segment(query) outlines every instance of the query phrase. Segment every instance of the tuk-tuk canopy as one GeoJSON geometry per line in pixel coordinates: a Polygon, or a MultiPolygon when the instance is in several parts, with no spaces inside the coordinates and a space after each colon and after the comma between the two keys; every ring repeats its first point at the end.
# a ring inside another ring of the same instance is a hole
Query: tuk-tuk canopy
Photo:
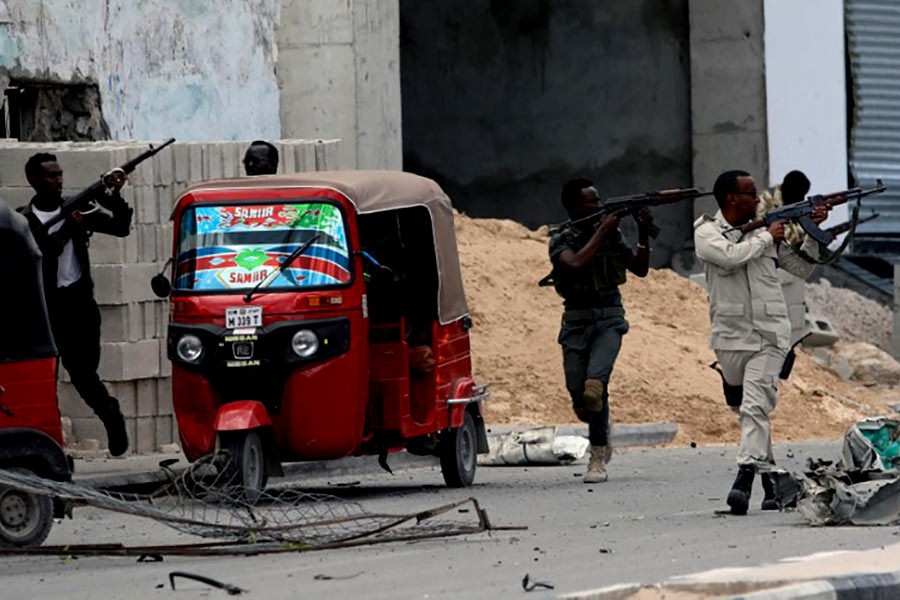
{"type": "Polygon", "coordinates": [[[401,171],[351,171],[330,171],[251,177],[205,182],[189,187],[176,202],[176,213],[183,197],[189,194],[200,195],[206,190],[250,189],[325,188],[338,192],[351,202],[359,215],[363,215],[423,206],[427,209],[431,220],[438,278],[438,318],[443,325],[467,316],[468,311],[463,288],[454,226],[452,205],[448,197],[433,180],[401,171]]]}
{"type": "Polygon", "coordinates": [[[48,318],[43,289],[41,266],[41,253],[31,234],[26,218],[12,210],[6,203],[0,200],[0,254],[4,261],[3,283],[0,287],[0,314],[4,320],[4,331],[0,338],[0,362],[27,360],[57,356],[48,318]]]}

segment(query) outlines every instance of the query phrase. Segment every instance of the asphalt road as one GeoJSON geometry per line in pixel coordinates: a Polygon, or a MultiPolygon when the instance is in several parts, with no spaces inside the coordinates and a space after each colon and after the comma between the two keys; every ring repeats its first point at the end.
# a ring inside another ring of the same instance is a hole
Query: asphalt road
{"type": "MultiPolygon", "coordinates": [[[[412,512],[471,496],[477,497],[495,525],[524,525],[529,529],[455,538],[324,551],[254,557],[167,558],[161,563],[137,563],[134,558],[92,558],[26,557],[0,558],[0,598],[187,598],[224,597],[226,593],[194,582],[180,582],[177,593],[168,588],[168,573],[178,569],[208,576],[248,589],[250,598],[491,598],[523,597],[522,578],[526,575],[555,585],[555,590],[533,592],[526,597],[544,597],[625,582],[650,582],[718,567],[755,565],[830,550],[875,548],[900,541],[898,528],[811,528],[796,514],[758,511],[762,491],[757,480],[750,513],[747,517],[718,516],[734,474],[733,448],[635,449],[615,454],[610,482],[586,487],[581,481],[584,463],[563,467],[480,467],[475,487],[464,490],[444,489],[439,471],[430,468],[387,475],[305,480],[304,489],[343,496],[373,511],[412,512]]],[[[81,509],[72,520],[55,525],[49,544],[118,542],[140,544],[194,541],[155,523],[93,509],[81,509]]],[[[838,458],[839,442],[783,445],[775,452],[786,468],[801,468],[807,457],[838,458]]]]}

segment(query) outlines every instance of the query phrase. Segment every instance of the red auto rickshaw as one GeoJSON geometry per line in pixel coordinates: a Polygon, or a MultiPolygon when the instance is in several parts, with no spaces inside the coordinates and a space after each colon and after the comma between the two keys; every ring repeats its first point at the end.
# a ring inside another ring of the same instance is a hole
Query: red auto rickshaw
{"type": "MultiPolygon", "coordinates": [[[[439,456],[445,483],[455,487],[469,486],[474,481],[477,453],[488,452],[481,407],[488,391],[473,380],[468,330],[471,326],[463,290],[450,200],[435,182],[409,173],[382,171],[344,171],[220,180],[191,186],[177,200],[173,213],[174,235],[167,344],[173,372],[173,403],[185,455],[193,461],[225,449],[244,489],[262,490],[270,474],[282,475],[282,462],[334,459],[357,455],[378,455],[384,467],[388,453],[404,450],[417,454],[439,456]]],[[[162,296],[168,292],[169,279],[153,286],[162,296]]]]}
{"type": "MultiPolygon", "coordinates": [[[[50,480],[65,481],[71,480],[72,462],[62,449],[63,438],[56,392],[57,353],[50,328],[42,286],[41,255],[28,227],[27,220],[0,201],[0,254],[4,261],[4,277],[7,283],[0,295],[0,313],[6,317],[3,333],[0,337],[0,469],[36,474],[50,480]]],[[[40,545],[49,534],[54,516],[62,516],[64,506],[50,497],[0,485],[0,547],[23,547],[40,545]]]]}

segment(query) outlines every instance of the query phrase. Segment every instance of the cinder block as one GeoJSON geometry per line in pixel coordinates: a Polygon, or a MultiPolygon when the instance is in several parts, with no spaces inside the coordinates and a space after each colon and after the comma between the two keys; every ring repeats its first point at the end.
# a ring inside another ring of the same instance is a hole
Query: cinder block
{"type": "Polygon", "coordinates": [[[158,273],[158,266],[154,263],[136,263],[127,265],[120,265],[106,264],[96,265],[92,270],[92,274],[95,284],[95,298],[99,305],[115,305],[154,300],[159,300],[153,293],[150,284],[150,279],[158,273]]]}
{"type": "Polygon", "coordinates": [[[141,259],[138,246],[139,242],[138,236],[133,232],[124,238],[103,234],[96,234],[91,238],[90,255],[92,264],[116,264],[137,262],[141,259]]]}
{"type": "Polygon", "coordinates": [[[36,153],[42,151],[35,147],[20,145],[5,146],[0,149],[0,186],[7,187],[29,187],[24,169],[26,163],[29,158],[36,153]]]}
{"type": "Polygon", "coordinates": [[[303,140],[302,142],[295,145],[295,166],[298,172],[311,172],[316,170],[316,142],[308,140],[303,140]]]}
{"type": "MultiPolygon", "coordinates": [[[[146,185],[151,186],[155,183],[154,170],[154,158],[161,156],[156,154],[156,157],[145,160],[137,166],[129,177],[136,187],[146,185]]],[[[138,144],[126,148],[126,153],[129,161],[150,148],[148,144],[138,144]]]]}
{"type": "Polygon", "coordinates": [[[323,171],[337,170],[339,167],[339,147],[337,142],[333,140],[319,140],[315,147],[315,156],[316,170],[323,171]]]}
{"type": "Polygon", "coordinates": [[[81,148],[70,150],[62,150],[54,152],[64,173],[63,178],[67,187],[85,188],[95,183],[107,172],[115,166],[113,152],[109,149],[104,150],[93,148],[81,148]]]}
{"type": "Polygon", "coordinates": [[[139,303],[132,303],[119,305],[100,305],[101,322],[101,342],[131,342],[146,338],[144,330],[144,322],[139,303]]]}
{"type": "Polygon", "coordinates": [[[154,156],[151,160],[153,164],[154,185],[158,186],[171,185],[175,180],[175,174],[173,145],[164,149],[154,156]]]}
{"type": "Polygon", "coordinates": [[[159,365],[159,345],[161,340],[152,339],[133,342],[110,342],[101,344],[102,352],[99,373],[101,378],[107,381],[125,381],[158,377],[160,372],[159,365]]]}
{"type": "Polygon", "coordinates": [[[295,173],[297,172],[296,163],[296,152],[295,148],[297,144],[297,140],[282,140],[279,149],[279,171],[286,174],[295,173]]]}
{"type": "Polygon", "coordinates": [[[134,381],[109,381],[103,382],[111,396],[117,399],[121,410],[126,417],[135,415],[137,411],[137,402],[136,387],[134,381]]]}
{"type": "Polygon", "coordinates": [[[157,260],[163,262],[171,256],[173,251],[173,238],[174,226],[172,222],[168,222],[163,224],[159,225],[158,230],[159,247],[157,260]]]}
{"type": "Polygon", "coordinates": [[[205,178],[210,180],[223,178],[223,160],[222,143],[216,142],[209,142],[204,146],[203,153],[204,170],[205,178]]]}
{"type": "Polygon", "coordinates": [[[137,397],[137,417],[153,416],[158,413],[158,405],[157,396],[158,392],[157,385],[157,381],[154,377],[150,379],[142,379],[135,382],[137,397]]]}
{"type": "Polygon", "coordinates": [[[72,384],[68,382],[60,381],[57,387],[57,395],[60,412],[62,416],[73,418],[90,418],[95,416],[93,410],[86,404],[72,384]]]}
{"type": "Polygon", "coordinates": [[[162,378],[156,379],[157,385],[158,415],[170,415],[174,414],[172,392],[172,382],[171,377],[162,378]]]}
{"type": "Polygon", "coordinates": [[[177,142],[171,146],[172,152],[174,172],[174,178],[175,182],[185,184],[190,181],[190,148],[185,144],[177,142]]]}
{"type": "Polygon", "coordinates": [[[151,453],[155,451],[156,445],[156,417],[136,417],[136,435],[132,445],[134,452],[141,454],[151,453]]]}
{"type": "Polygon", "coordinates": [[[172,374],[172,367],[171,362],[168,358],[167,353],[167,346],[165,338],[162,337],[160,345],[160,377],[165,378],[170,378],[172,374]]]}
{"type": "Polygon", "coordinates": [[[165,333],[166,322],[161,319],[163,309],[167,308],[167,301],[162,299],[155,300],[141,303],[144,326],[145,339],[159,339],[164,337],[165,333]]]}
{"type": "Polygon", "coordinates": [[[159,262],[161,242],[160,237],[160,225],[140,223],[135,226],[135,230],[132,235],[136,240],[137,259],[133,262],[141,262],[152,263],[159,262]]]}
{"type": "Polygon", "coordinates": [[[158,224],[160,219],[159,201],[155,189],[151,186],[143,185],[134,189],[135,200],[134,204],[135,212],[135,220],[137,223],[150,224],[158,224]]]}
{"type": "Polygon", "coordinates": [[[34,190],[29,187],[4,187],[0,189],[0,197],[10,208],[15,209],[28,204],[35,194],[34,190]]]}
{"type": "Polygon", "coordinates": [[[174,429],[173,424],[174,418],[170,415],[161,415],[155,417],[156,429],[156,434],[155,439],[156,443],[153,452],[158,451],[159,447],[165,444],[169,444],[174,441],[173,432],[174,429]]]}
{"type": "Polygon", "coordinates": [[[166,185],[156,188],[158,211],[158,219],[157,224],[169,223],[176,196],[173,185],[166,185]]]}
{"type": "Polygon", "coordinates": [[[206,174],[204,170],[204,161],[203,152],[204,144],[198,143],[188,144],[189,156],[189,178],[188,183],[196,183],[206,179],[206,174]]]}
{"type": "Polygon", "coordinates": [[[242,142],[226,142],[220,144],[220,148],[222,155],[222,173],[224,178],[232,178],[239,177],[244,175],[242,163],[244,148],[242,142]]]}

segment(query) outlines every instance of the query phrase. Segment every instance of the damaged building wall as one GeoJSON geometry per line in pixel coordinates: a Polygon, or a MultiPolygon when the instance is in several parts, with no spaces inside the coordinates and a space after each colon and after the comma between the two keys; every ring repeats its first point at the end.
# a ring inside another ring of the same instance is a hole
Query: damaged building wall
{"type": "MultiPolygon", "coordinates": [[[[587,2],[572,0],[401,0],[401,65],[402,69],[404,168],[436,178],[461,208],[474,216],[513,218],[531,227],[565,218],[558,198],[562,183],[574,174],[592,177],[604,197],[691,184],[690,90],[687,0],[640,0],[632,2],[587,2]]],[[[655,211],[663,232],[653,247],[655,265],[666,264],[673,248],[679,248],[690,234],[691,208],[687,202],[655,211]]]]}
{"type": "Polygon", "coordinates": [[[112,139],[155,139],[172,136],[185,140],[280,138],[279,91],[274,69],[277,53],[275,37],[281,6],[281,0],[150,0],[138,3],[125,0],[113,0],[89,5],[71,0],[0,0],[0,90],[12,83],[94,84],[99,92],[102,115],[112,139]]]}

